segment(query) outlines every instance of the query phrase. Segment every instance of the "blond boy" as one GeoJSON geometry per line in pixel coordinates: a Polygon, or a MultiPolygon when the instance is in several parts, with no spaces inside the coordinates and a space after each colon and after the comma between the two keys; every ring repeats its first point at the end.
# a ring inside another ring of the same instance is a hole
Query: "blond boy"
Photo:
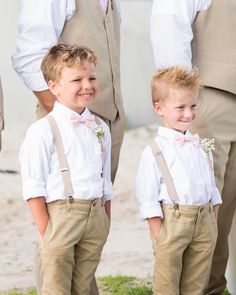
{"type": "Polygon", "coordinates": [[[189,127],[196,117],[197,100],[198,92],[201,87],[201,81],[195,69],[190,71],[180,67],[172,67],[154,74],[151,85],[153,105],[155,111],[160,117],[162,124],[158,129],[157,135],[152,143],[145,148],[141,156],[135,186],[135,194],[140,206],[141,218],[148,222],[153,243],[155,257],[154,280],[153,291],[155,295],[172,295],[183,294],[199,295],[203,293],[208,281],[213,253],[217,236],[217,225],[216,220],[218,207],[221,202],[221,197],[215,185],[212,163],[212,156],[210,150],[213,146],[211,141],[201,141],[197,134],[193,135],[188,131],[189,127]]]}
{"type": "Polygon", "coordinates": [[[64,44],[59,44],[52,47],[42,62],[42,70],[51,92],[56,96],[57,100],[51,113],[33,124],[29,128],[19,154],[23,186],[23,194],[29,205],[39,233],[40,263],[40,274],[42,281],[42,294],[72,295],[85,295],[90,294],[90,285],[100,259],[101,252],[109,231],[110,212],[106,202],[112,199],[112,186],[110,176],[110,156],[111,140],[108,126],[101,120],[94,117],[87,108],[96,97],[98,90],[96,71],[97,58],[91,50],[85,47],[71,46],[64,44]],[[60,135],[54,133],[54,127],[51,121],[53,121],[60,135]]]}

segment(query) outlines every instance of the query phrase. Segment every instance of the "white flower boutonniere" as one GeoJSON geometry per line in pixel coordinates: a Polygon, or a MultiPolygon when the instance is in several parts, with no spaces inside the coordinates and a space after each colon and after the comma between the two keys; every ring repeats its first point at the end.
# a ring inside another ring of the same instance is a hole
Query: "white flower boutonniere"
{"type": "Polygon", "coordinates": [[[206,153],[208,160],[209,165],[211,170],[213,170],[213,165],[210,159],[209,153],[214,150],[215,150],[215,139],[211,139],[205,138],[200,140],[200,145],[204,152],[206,153]]]}
{"type": "Polygon", "coordinates": [[[102,157],[104,160],[105,156],[105,147],[104,140],[105,132],[104,128],[100,125],[95,125],[92,129],[92,130],[95,134],[96,135],[101,146],[102,153],[102,157]]]}
{"type": "Polygon", "coordinates": [[[96,126],[92,128],[93,131],[96,135],[99,140],[99,141],[104,137],[105,133],[105,131],[102,126],[98,125],[94,125],[96,126]]]}

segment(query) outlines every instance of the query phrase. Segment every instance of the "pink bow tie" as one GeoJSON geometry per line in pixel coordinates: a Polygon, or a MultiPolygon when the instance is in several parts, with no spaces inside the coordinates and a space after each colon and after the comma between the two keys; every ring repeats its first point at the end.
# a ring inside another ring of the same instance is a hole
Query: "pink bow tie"
{"type": "Polygon", "coordinates": [[[85,118],[78,114],[72,114],[70,119],[72,124],[75,125],[79,123],[83,123],[89,128],[93,128],[95,124],[95,116],[93,115],[91,115],[85,118]]]}
{"type": "Polygon", "coordinates": [[[188,136],[182,135],[180,135],[176,136],[175,141],[180,145],[184,144],[184,142],[189,142],[195,145],[195,146],[199,146],[199,135],[197,134],[188,136]]]}

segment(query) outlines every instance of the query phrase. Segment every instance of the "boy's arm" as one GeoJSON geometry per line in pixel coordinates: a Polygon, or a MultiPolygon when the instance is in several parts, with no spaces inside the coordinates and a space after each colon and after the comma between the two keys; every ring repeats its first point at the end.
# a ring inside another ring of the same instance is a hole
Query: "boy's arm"
{"type": "Polygon", "coordinates": [[[44,234],[48,223],[49,217],[44,197],[38,197],[36,198],[30,198],[28,201],[29,206],[31,210],[32,215],[34,219],[39,232],[42,237],[44,234]]]}
{"type": "Polygon", "coordinates": [[[109,218],[111,218],[111,199],[114,197],[113,192],[112,184],[111,179],[111,137],[109,129],[107,125],[102,125],[102,126],[105,130],[105,136],[104,140],[105,150],[105,157],[103,161],[103,171],[104,185],[105,209],[106,213],[109,218]]]}
{"type": "Polygon", "coordinates": [[[159,235],[161,226],[161,218],[159,217],[154,217],[150,218],[147,218],[147,221],[149,225],[150,230],[155,240],[156,239],[157,239],[159,235]]]}

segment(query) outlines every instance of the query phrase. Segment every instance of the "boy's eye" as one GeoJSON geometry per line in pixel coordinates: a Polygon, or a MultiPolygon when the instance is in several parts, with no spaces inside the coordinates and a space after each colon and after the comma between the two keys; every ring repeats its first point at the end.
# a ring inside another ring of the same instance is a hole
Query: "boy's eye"
{"type": "Polygon", "coordinates": [[[175,108],[181,110],[184,109],[184,106],[179,106],[175,108]]]}
{"type": "Polygon", "coordinates": [[[90,81],[96,80],[96,77],[92,77],[91,76],[90,81]]]}
{"type": "Polygon", "coordinates": [[[191,109],[196,109],[197,105],[193,105],[192,104],[191,109]]]}

